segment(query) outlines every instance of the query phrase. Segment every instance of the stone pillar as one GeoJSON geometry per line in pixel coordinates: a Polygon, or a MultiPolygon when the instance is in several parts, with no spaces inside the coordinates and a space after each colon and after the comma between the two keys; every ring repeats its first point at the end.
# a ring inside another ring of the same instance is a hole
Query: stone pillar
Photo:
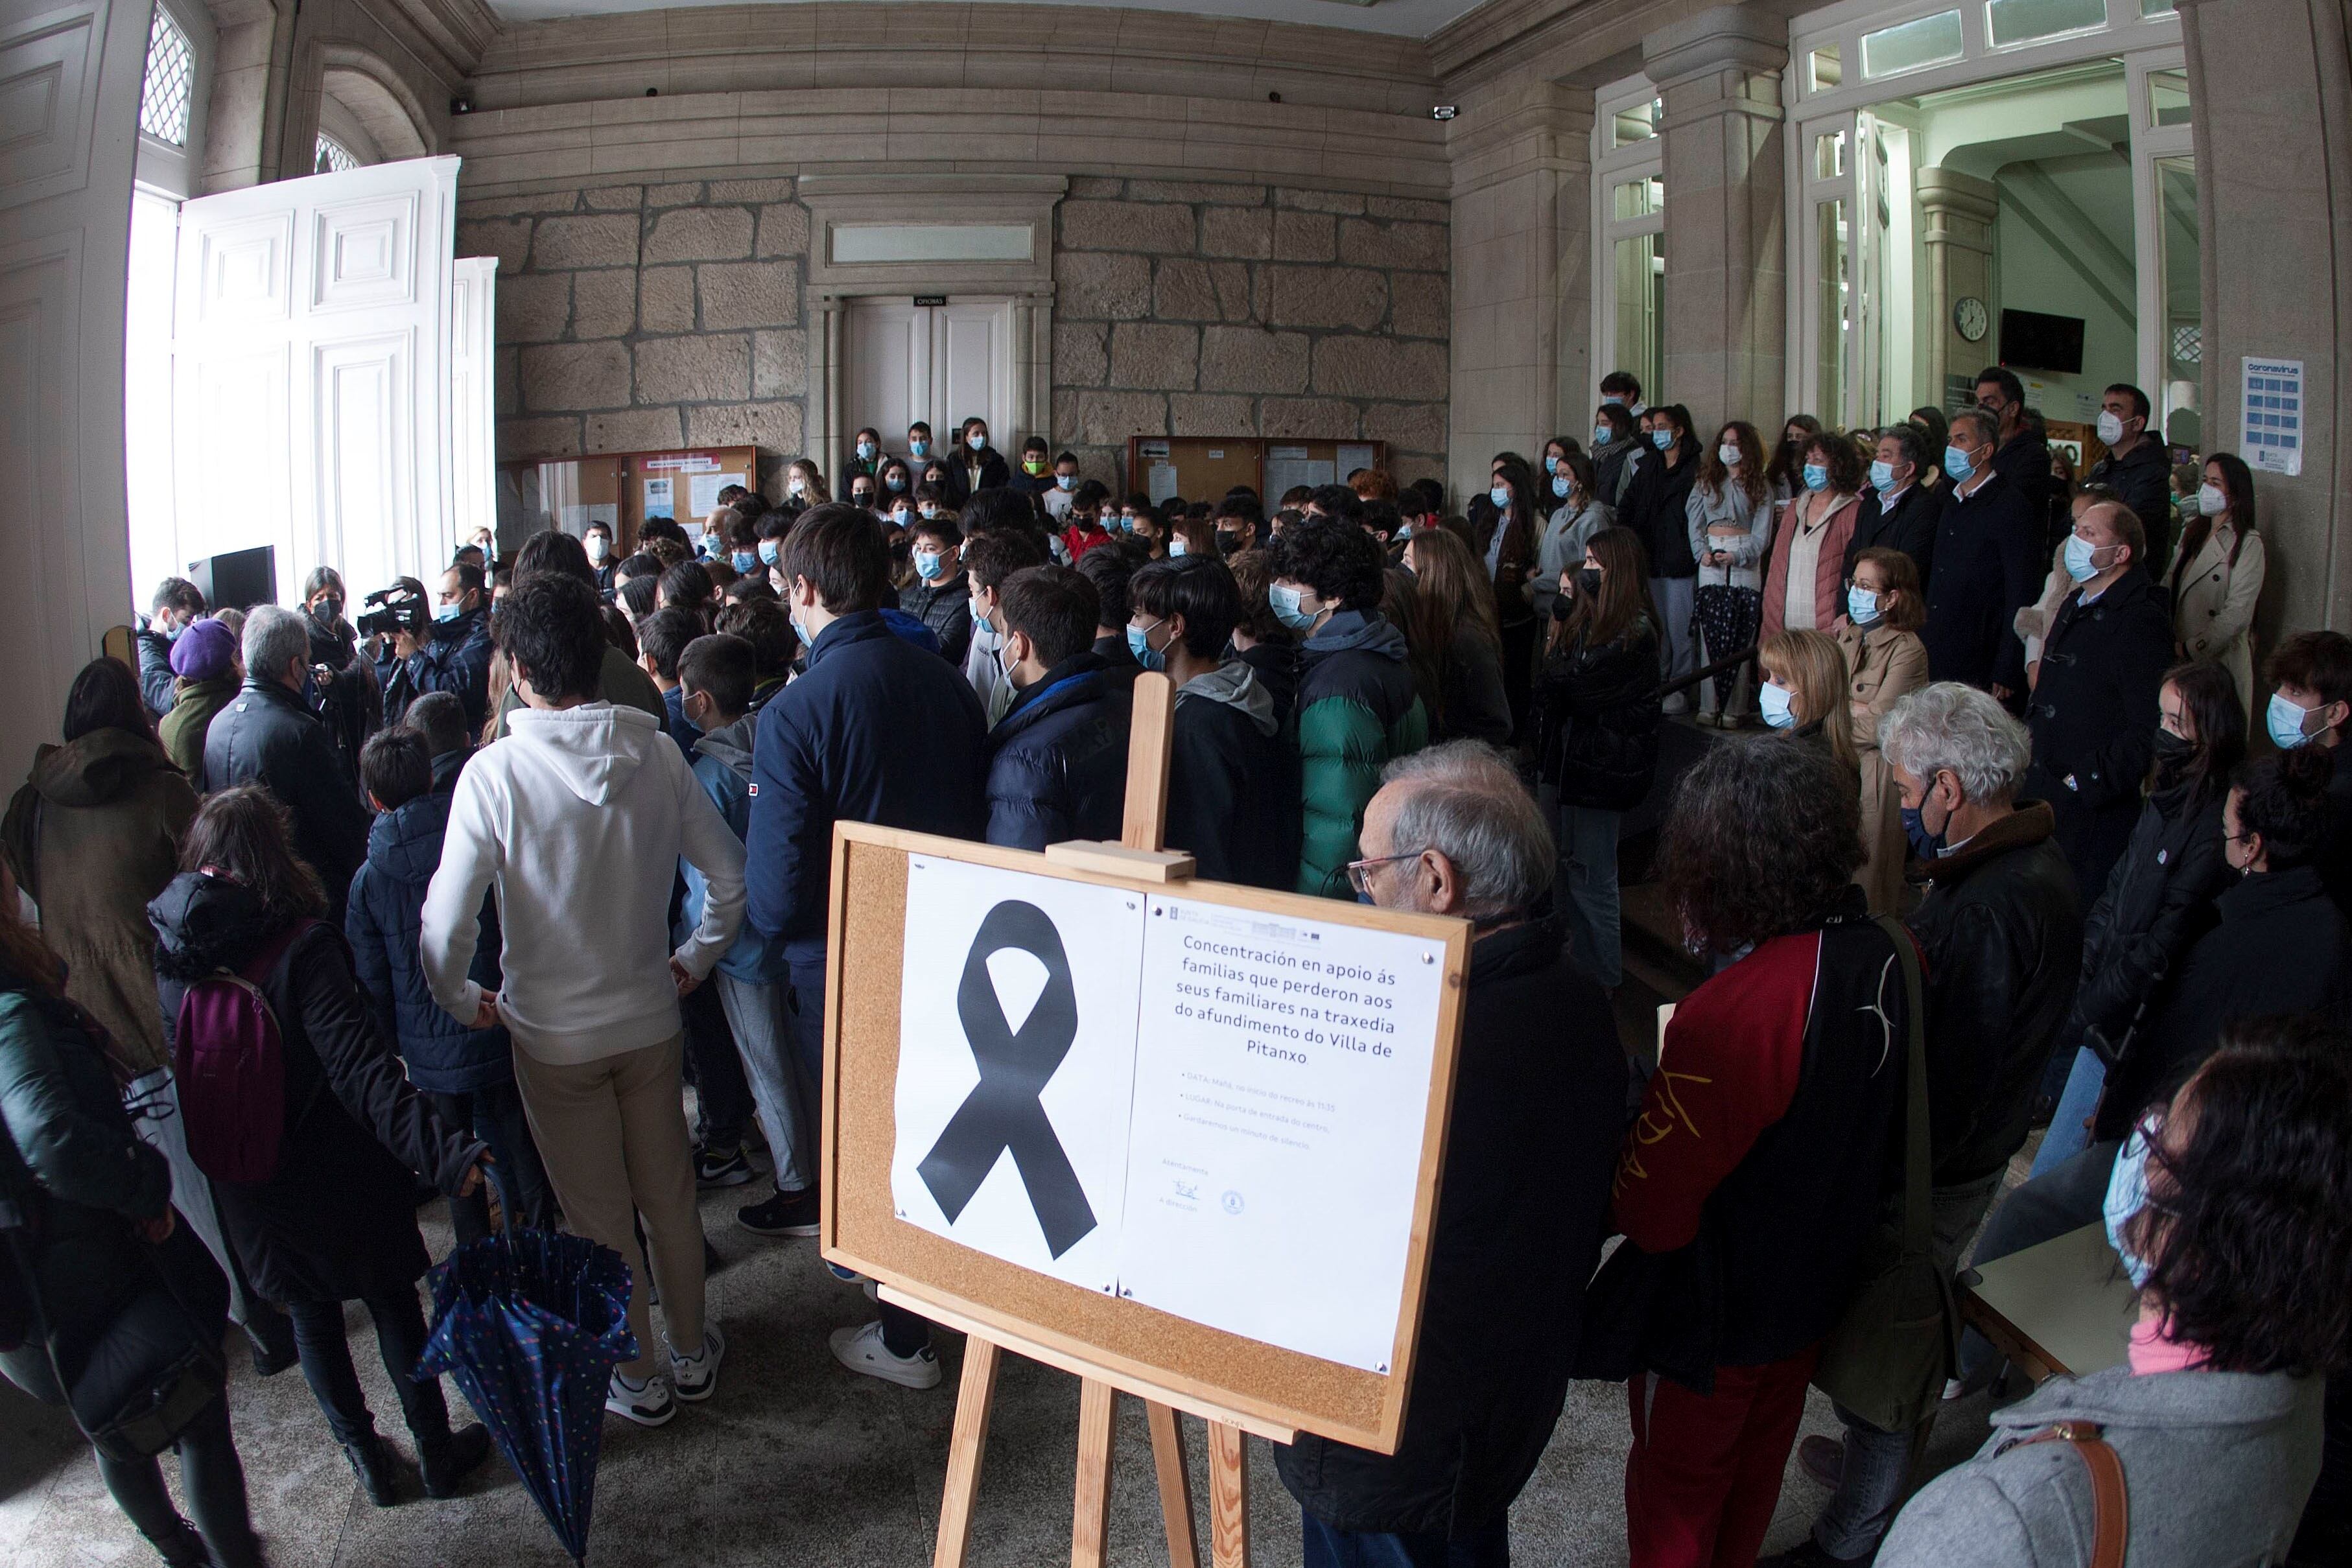
{"type": "Polygon", "coordinates": [[[1788,264],[1780,73],[1787,61],[1787,21],[1756,5],[1715,6],[1649,36],[1643,43],[1644,68],[1664,97],[1663,152],[1665,201],[1665,293],[1664,385],[1650,401],[1683,403],[1701,425],[1744,418],[1771,429],[1785,417],[1788,264]]]}
{"type": "Polygon", "coordinates": [[[2284,632],[2323,628],[2352,632],[2352,262],[2342,239],[2352,228],[2352,74],[2347,11],[2339,0],[2185,0],[2180,8],[2192,102],[2201,235],[2203,408],[2207,450],[2239,450],[2242,437],[2242,360],[2248,356],[2300,359],[2305,370],[2305,447],[2300,476],[2255,473],[2261,527],[2269,542],[2267,582],[2257,626],[2262,643],[2273,647],[2284,632]]]}
{"type": "Polygon", "coordinates": [[[1937,325],[1928,339],[1919,373],[1937,406],[1949,407],[1946,379],[1952,373],[1970,375],[1995,358],[1993,341],[1969,342],[1953,325],[1953,307],[1958,299],[1972,297],[1985,303],[1990,319],[1997,319],[1993,287],[1994,238],[1999,196],[1993,183],[1955,169],[1931,167],[1918,171],[1916,192],[1926,264],[1924,288],[1931,313],[1937,325]]]}
{"type": "Polygon", "coordinates": [[[1592,104],[1591,91],[1539,81],[1486,89],[1465,104],[1447,149],[1452,166],[1452,348],[1448,454],[1448,485],[1457,497],[1484,490],[1493,454],[1510,449],[1533,458],[1548,438],[1580,424],[1590,382],[1590,157],[1592,104]]]}

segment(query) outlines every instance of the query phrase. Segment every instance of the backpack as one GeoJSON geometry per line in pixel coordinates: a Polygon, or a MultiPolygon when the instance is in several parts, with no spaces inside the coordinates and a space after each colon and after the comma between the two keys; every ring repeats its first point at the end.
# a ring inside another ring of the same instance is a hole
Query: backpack
{"type": "Polygon", "coordinates": [[[260,985],[293,943],[318,922],[301,920],[259,950],[239,972],[220,968],[187,987],[178,1008],[173,1067],[188,1150],[197,1166],[214,1179],[244,1184],[269,1182],[277,1174],[285,1124],[285,1077],[281,1030],[260,985]]]}

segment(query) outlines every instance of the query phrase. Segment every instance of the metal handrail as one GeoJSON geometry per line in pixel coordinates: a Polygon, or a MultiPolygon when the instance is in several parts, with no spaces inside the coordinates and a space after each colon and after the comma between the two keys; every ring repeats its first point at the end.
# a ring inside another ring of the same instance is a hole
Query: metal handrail
{"type": "Polygon", "coordinates": [[[1706,680],[1732,673],[1757,657],[1759,646],[1752,645],[1746,650],[1704,667],[1692,674],[1663,686],[1661,692],[1662,698],[1692,691],[1706,680]]]}

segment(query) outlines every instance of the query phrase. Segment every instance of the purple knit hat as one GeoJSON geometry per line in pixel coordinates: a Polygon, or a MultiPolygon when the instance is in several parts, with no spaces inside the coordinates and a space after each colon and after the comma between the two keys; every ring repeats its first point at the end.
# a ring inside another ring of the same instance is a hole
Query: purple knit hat
{"type": "Polygon", "coordinates": [[[175,675],[194,681],[209,681],[232,674],[236,647],[235,638],[227,626],[217,619],[208,617],[193,622],[172,645],[168,662],[175,675]]]}

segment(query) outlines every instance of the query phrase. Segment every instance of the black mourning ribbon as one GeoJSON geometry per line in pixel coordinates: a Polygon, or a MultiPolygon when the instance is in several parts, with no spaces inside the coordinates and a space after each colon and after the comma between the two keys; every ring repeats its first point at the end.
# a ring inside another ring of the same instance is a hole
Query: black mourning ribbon
{"type": "Polygon", "coordinates": [[[1055,926],[1044,912],[1025,902],[1008,900],[997,904],[982,920],[966,961],[957,992],[957,1011],[982,1077],[917,1169],[950,1224],[958,1219],[1003,1152],[1010,1150],[1053,1258],[1058,1259],[1095,1228],[1098,1222],[1041,1102],[1042,1092],[1075,1044],[1078,1013],[1070,964],[1055,926]],[[1010,1028],[987,967],[990,956],[1007,948],[1028,952],[1047,968],[1047,982],[1018,1031],[1010,1028]]]}

